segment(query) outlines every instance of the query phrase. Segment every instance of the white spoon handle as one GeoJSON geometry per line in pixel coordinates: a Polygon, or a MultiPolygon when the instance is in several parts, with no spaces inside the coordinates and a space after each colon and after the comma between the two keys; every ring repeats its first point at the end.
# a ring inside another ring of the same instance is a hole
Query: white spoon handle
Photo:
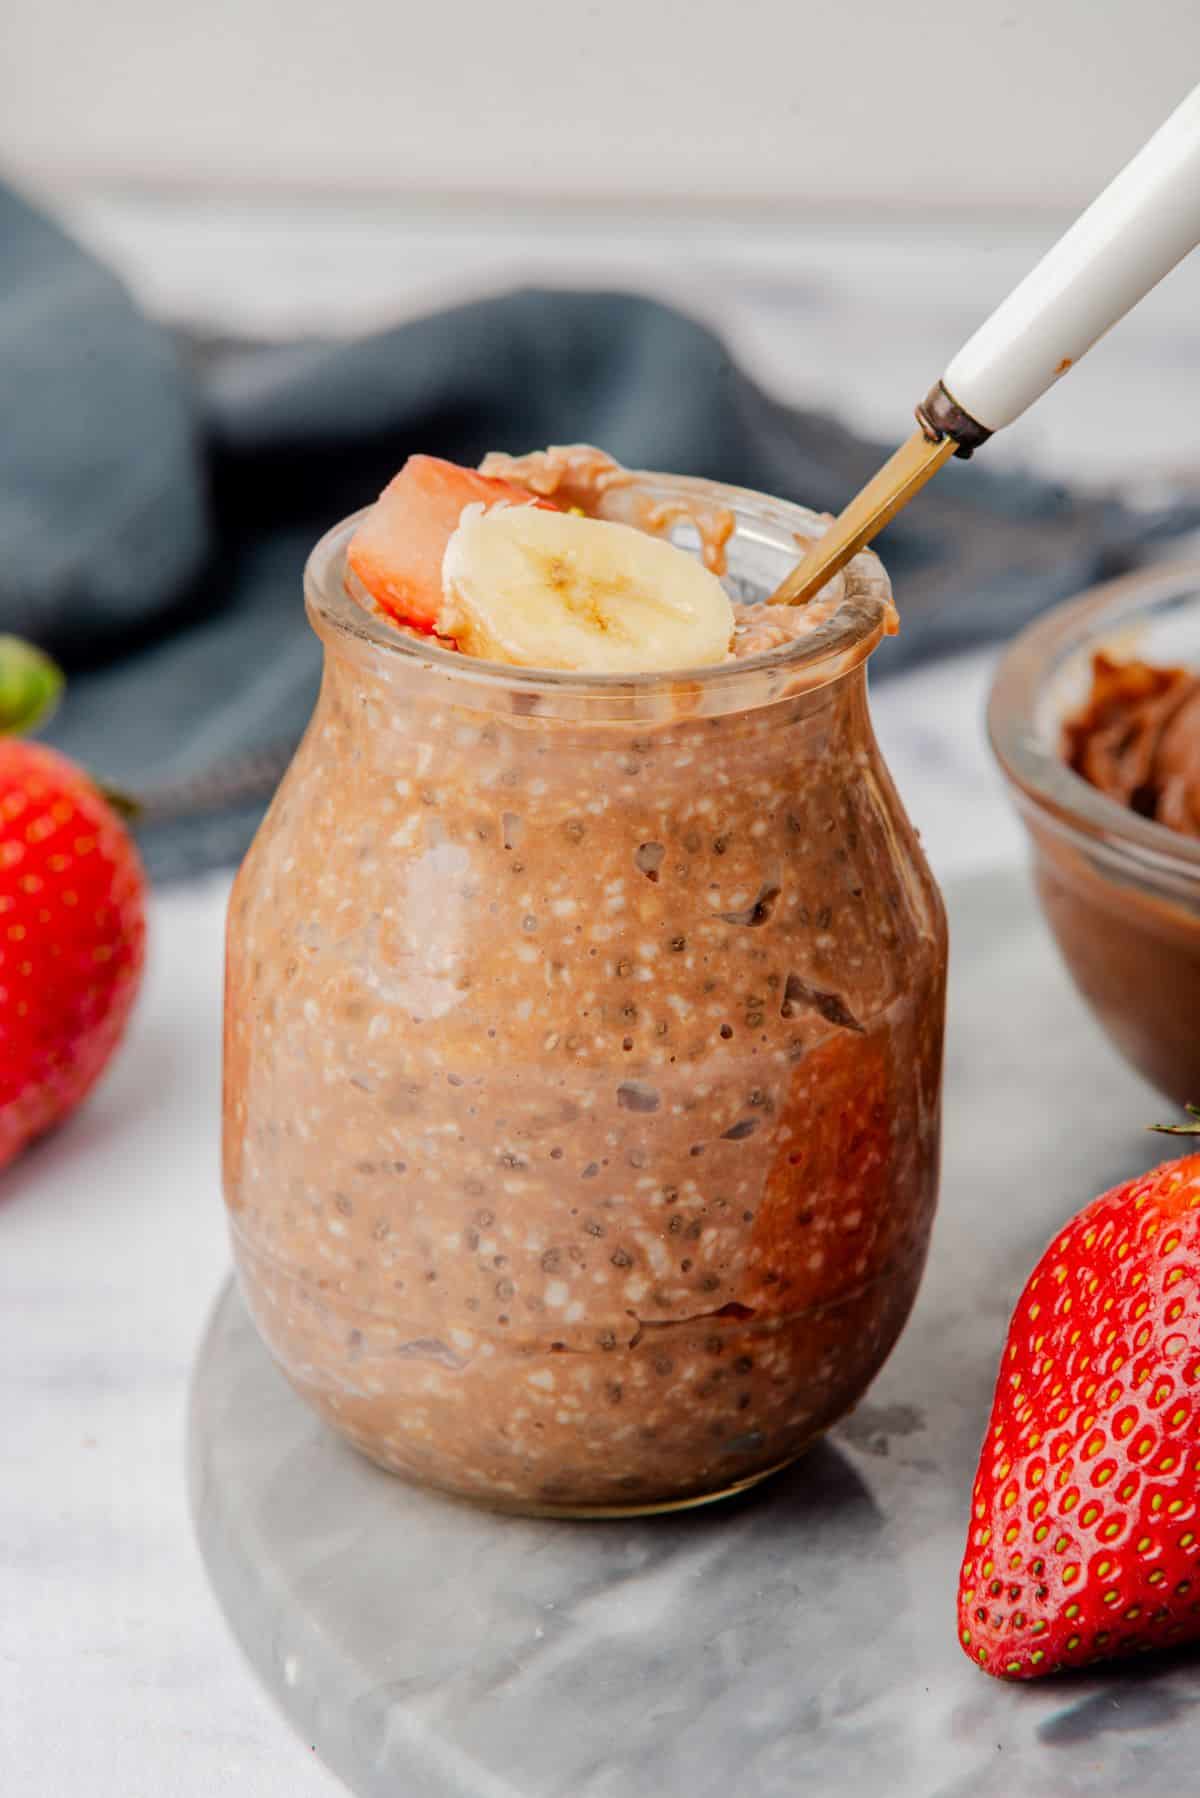
{"type": "MultiPolygon", "coordinates": [[[[1014,421],[1200,242],[1200,90],[1198,86],[953,358],[941,381],[947,397],[980,428],[976,442],[1014,421]]],[[[948,417],[943,427],[959,437],[948,417]]]]}

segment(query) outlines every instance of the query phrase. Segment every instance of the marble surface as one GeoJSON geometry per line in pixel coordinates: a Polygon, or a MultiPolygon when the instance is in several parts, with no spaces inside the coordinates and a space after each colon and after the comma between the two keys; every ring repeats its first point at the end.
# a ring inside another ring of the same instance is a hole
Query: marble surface
{"type": "MultiPolygon", "coordinates": [[[[344,1788],[282,1720],[244,1666],[209,1592],[188,1521],[183,1469],[185,1398],[191,1364],[229,1261],[218,1191],[218,1098],[222,930],[227,881],[219,878],[159,892],[153,899],[148,977],[126,1045],[91,1102],[57,1134],[0,1178],[0,1578],[0,1790],[27,1798],[205,1798],[235,1788],[241,1798],[331,1798],[344,1788]],[[69,1694],[71,1728],[63,1728],[63,1694],[69,1694]]],[[[940,876],[1017,862],[1020,838],[981,737],[980,716],[992,658],[978,655],[881,685],[874,709],[886,751],[940,876]]]]}
{"type": "Polygon", "coordinates": [[[590,1525],[498,1518],[418,1491],[368,1465],[311,1416],[267,1359],[234,1287],[222,1297],[198,1361],[192,1399],[191,1472],[194,1516],[211,1576],[237,1637],[306,1740],[365,1798],[662,1798],[786,1798],[798,1791],[911,1798],[1007,1798],[1012,1792],[1102,1794],[1130,1788],[1182,1794],[1191,1787],[1200,1746],[1200,1664],[1194,1657],[1021,1689],[989,1680],[965,1660],[955,1639],[954,1594],[972,1476],[1008,1312],[1028,1269],[1064,1214],[1109,1183],[1162,1157],[1141,1124],[1159,1104],[1104,1048],[1060,966],[1018,873],[953,880],[947,888],[953,944],[943,1189],[929,1270],[910,1326],[866,1400],[817,1451],[750,1497],[680,1517],[590,1525]]]}

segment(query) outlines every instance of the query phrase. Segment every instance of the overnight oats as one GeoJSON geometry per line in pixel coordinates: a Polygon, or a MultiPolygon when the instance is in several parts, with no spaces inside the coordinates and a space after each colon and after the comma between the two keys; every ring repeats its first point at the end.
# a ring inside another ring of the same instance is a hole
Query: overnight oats
{"type": "Polygon", "coordinates": [[[856,1402],[894,1344],[918,1288],[936,1198],[946,943],[941,901],[874,741],[867,706],[865,659],[894,620],[885,574],[865,553],[805,611],[760,605],[821,522],[800,508],[700,481],[624,473],[594,451],[487,461],[484,477],[416,456],[374,509],[326,536],[308,565],[307,607],[325,648],[324,682],[310,727],[238,877],[230,907],[226,1017],[225,1186],[240,1281],[263,1339],[292,1384],[344,1437],[382,1466],[441,1489],[511,1510],[587,1514],[668,1508],[736,1491],[789,1461],[856,1402]]]}

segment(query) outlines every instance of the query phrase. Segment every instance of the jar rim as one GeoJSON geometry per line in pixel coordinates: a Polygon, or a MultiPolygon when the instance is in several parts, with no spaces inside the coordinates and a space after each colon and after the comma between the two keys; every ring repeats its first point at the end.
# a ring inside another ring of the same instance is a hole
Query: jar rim
{"type": "MultiPolygon", "coordinates": [[[[829,684],[866,660],[884,635],[892,591],[883,563],[872,550],[860,552],[841,574],[842,596],[828,618],[791,643],[752,656],[699,668],[629,674],[594,674],[522,668],[463,655],[406,635],[379,612],[369,611],[352,596],[346,585],[346,548],[367,507],[328,529],[315,545],[305,566],[304,587],[311,622],[322,639],[371,660],[382,655],[393,670],[418,669],[449,677],[457,686],[474,688],[485,704],[484,694],[509,695],[516,707],[547,712],[601,709],[631,715],[662,703],[665,694],[687,695],[687,711],[709,713],[748,709],[829,684]]],[[[729,545],[735,554],[739,537],[779,551],[779,579],[798,558],[801,543],[822,535],[832,520],[801,505],[703,478],[631,470],[634,487],[656,501],[689,501],[730,508],[737,522],[729,545]]]]}

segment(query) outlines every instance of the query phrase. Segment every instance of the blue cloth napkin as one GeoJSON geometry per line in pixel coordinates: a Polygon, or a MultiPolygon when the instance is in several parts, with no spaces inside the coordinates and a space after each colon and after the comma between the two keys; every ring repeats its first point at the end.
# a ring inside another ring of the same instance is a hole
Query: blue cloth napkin
{"type": "MultiPolygon", "coordinates": [[[[520,291],[458,307],[361,340],[265,348],[180,344],[140,312],[113,274],[16,193],[0,188],[0,383],[6,422],[0,437],[0,629],[24,634],[60,656],[72,678],[47,738],[145,802],[139,837],[152,875],[165,880],[238,859],[313,705],[321,655],[303,614],[300,583],[306,552],[324,528],[373,497],[412,450],[473,463],[489,448],[522,450],[554,442],[592,440],[630,464],[701,474],[837,510],[892,448],[861,441],[829,418],[780,405],[737,368],[719,338],[691,318],[648,299],[618,292],[520,291]]],[[[901,603],[904,630],[875,657],[876,674],[1010,633],[1047,605],[1137,561],[1149,537],[1197,522],[1181,505],[1152,517],[1021,474],[998,474],[974,462],[942,477],[880,540],[901,603]]],[[[797,321],[796,359],[804,356],[802,320],[797,321]]]]}

